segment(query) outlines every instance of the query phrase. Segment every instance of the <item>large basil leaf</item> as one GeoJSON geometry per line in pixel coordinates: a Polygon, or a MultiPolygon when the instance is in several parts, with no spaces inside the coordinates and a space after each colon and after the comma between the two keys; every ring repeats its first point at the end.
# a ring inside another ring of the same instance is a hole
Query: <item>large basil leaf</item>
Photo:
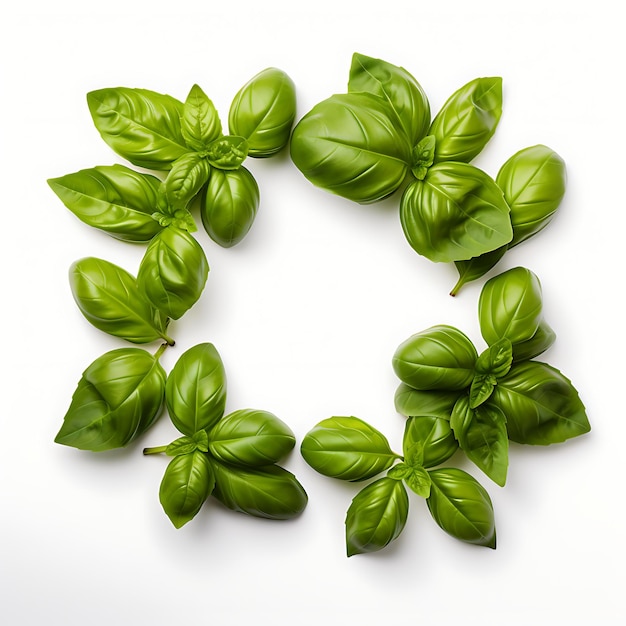
{"type": "Polygon", "coordinates": [[[185,209],[206,183],[211,173],[211,167],[208,161],[198,153],[192,152],[179,157],[173,164],[164,183],[164,189],[167,200],[172,209],[185,209]]]}
{"type": "Polygon", "coordinates": [[[324,475],[348,481],[359,481],[372,477],[389,468],[398,456],[391,449],[385,436],[366,422],[356,417],[333,417],[322,421],[306,434],[301,445],[301,453],[307,463],[314,469],[324,475]]]}
{"type": "Polygon", "coordinates": [[[282,468],[275,465],[246,469],[213,460],[213,467],[216,478],[216,487],[213,495],[230,509],[257,517],[281,520],[290,519],[300,514],[306,506],[308,499],[306,492],[293,474],[282,468]]]}
{"type": "Polygon", "coordinates": [[[471,384],[474,374],[474,365],[478,355],[472,342],[459,330],[450,326],[438,325],[416,334],[405,341],[396,349],[392,361],[393,369],[402,382],[416,389],[423,390],[460,390],[471,384]]]}
{"type": "Polygon", "coordinates": [[[188,454],[176,456],[171,460],[167,467],[160,486],[159,497],[163,509],[175,527],[180,528],[196,515],[215,487],[215,479],[210,462],[205,454],[197,450],[188,454]]]}
{"type": "Polygon", "coordinates": [[[516,362],[532,359],[546,351],[555,341],[556,335],[552,328],[542,319],[535,334],[528,340],[518,343],[513,346],[513,361],[516,362]]]}
{"type": "Polygon", "coordinates": [[[422,448],[423,454],[422,465],[426,468],[433,467],[442,463],[450,458],[458,449],[458,444],[450,425],[449,420],[433,415],[409,417],[406,423],[403,439],[403,452],[406,457],[411,449],[418,443],[422,448]]]}
{"type": "Polygon", "coordinates": [[[183,113],[181,119],[181,132],[189,148],[198,152],[205,150],[209,144],[220,137],[222,133],[222,128],[218,113],[213,103],[198,85],[194,83],[183,106],[183,113]]]}
{"type": "Polygon", "coordinates": [[[508,206],[500,189],[489,176],[477,168],[464,163],[448,162],[436,164],[429,168],[424,180],[415,180],[405,190],[401,200],[400,212],[401,222],[406,238],[415,251],[433,261],[445,262],[466,260],[494,250],[508,243],[513,235],[508,206]]]}
{"type": "Polygon", "coordinates": [[[209,266],[203,249],[190,233],[171,226],[163,230],[151,241],[141,262],[137,277],[138,286],[144,292],[151,303],[169,317],[177,320],[196,303],[202,293],[208,276],[209,266]]]}
{"type": "Polygon", "coordinates": [[[528,269],[521,267],[516,267],[497,276],[486,282],[480,294],[478,308],[480,327],[482,336],[490,346],[505,337],[512,343],[515,351],[515,344],[527,341],[534,336],[538,329],[542,320],[542,294],[541,287],[538,277],[528,269]]]}
{"type": "Polygon", "coordinates": [[[83,170],[57,178],[51,178],[47,182],[68,209],[87,225],[97,228],[121,240],[133,242],[143,242],[148,241],[161,230],[161,226],[151,216],[157,206],[159,188],[161,181],[153,176],[136,172],[119,164],[111,166],[99,166],[83,170]]]}
{"type": "Polygon", "coordinates": [[[395,393],[394,400],[396,410],[401,414],[405,416],[419,416],[430,415],[449,420],[453,408],[459,396],[459,391],[431,390],[417,390],[402,382],[398,387],[395,393]]]}
{"type": "Polygon", "coordinates": [[[409,500],[406,490],[401,481],[385,477],[372,483],[359,492],[353,500],[348,510],[345,523],[346,529],[346,538],[347,556],[377,551],[382,549],[399,536],[404,528],[408,515],[409,500]]]}
{"type": "Polygon", "coordinates": [[[511,220],[513,228],[513,238],[509,247],[514,246],[534,235],[545,227],[550,222],[564,195],[566,182],[566,170],[564,161],[556,152],[543,145],[536,145],[520,151],[507,160],[498,173],[495,181],[503,191],[505,198],[511,209],[511,220]]]}
{"type": "Polygon", "coordinates": [[[334,193],[360,203],[369,203],[378,201],[397,190],[407,174],[411,160],[411,145],[403,131],[396,128],[394,111],[386,101],[374,95],[363,93],[351,93],[334,95],[318,104],[298,122],[294,130],[291,142],[291,156],[296,166],[312,183],[334,193]]]}
{"type": "Polygon", "coordinates": [[[352,58],[348,88],[348,92],[366,92],[381,97],[389,103],[395,114],[397,121],[403,129],[411,146],[415,146],[426,134],[430,124],[430,106],[424,90],[411,74],[403,68],[391,64],[382,60],[355,53],[352,58]]]}
{"type": "Polygon", "coordinates": [[[123,338],[134,343],[148,343],[162,338],[173,346],[173,341],[166,333],[166,319],[149,301],[139,288],[136,279],[124,269],[110,262],[93,257],[86,257],[72,264],[69,274],[72,294],[81,312],[89,322],[97,328],[109,334],[123,338]]]}
{"type": "Polygon", "coordinates": [[[495,131],[502,112],[502,79],[499,77],[475,78],[455,92],[446,102],[433,121],[428,134],[436,137],[435,162],[449,161],[468,162],[480,153],[495,131]]]}
{"type": "Polygon", "coordinates": [[[244,166],[236,170],[226,171],[215,169],[212,174],[203,196],[201,206],[201,219],[207,233],[215,242],[224,247],[230,247],[235,245],[243,239],[253,224],[258,208],[260,199],[258,185],[251,173],[244,166]]]}
{"type": "Polygon", "coordinates": [[[294,83],[286,73],[276,68],[267,68],[256,75],[242,87],[233,100],[229,113],[229,128],[231,134],[247,138],[250,157],[267,157],[273,155],[287,145],[296,113],[296,99],[294,83]]]}
{"type": "Polygon", "coordinates": [[[492,503],[487,491],[471,476],[462,470],[454,468],[444,468],[429,471],[432,480],[430,495],[427,501],[430,512],[437,524],[446,532],[452,536],[463,541],[492,548],[496,548],[496,537],[494,515],[492,503]]]}
{"type": "Polygon", "coordinates": [[[253,466],[266,466],[280,461],[295,446],[295,437],[290,428],[276,416],[266,411],[247,409],[236,411],[222,418],[210,431],[209,451],[217,460],[234,465],[253,466]]]}
{"type": "Polygon", "coordinates": [[[101,451],[125,446],[147,430],[161,414],[164,402],[166,374],[156,358],[143,350],[136,348],[123,348],[108,352],[98,358],[84,371],[72,398],[71,404],[64,418],[63,424],[56,437],[55,442],[84,450],[101,451]]]}
{"type": "Polygon", "coordinates": [[[182,354],[168,376],[166,387],[166,399],[169,415],[175,427],[185,435],[192,436],[198,431],[210,428],[223,416],[226,400],[226,377],[221,357],[212,343],[202,343],[191,348],[182,354]]]}
{"type": "Polygon", "coordinates": [[[514,365],[508,375],[499,380],[488,403],[495,405],[506,415],[508,435],[510,439],[519,443],[541,445],[545,445],[562,442],[590,431],[590,426],[584,406],[571,382],[564,375],[554,368],[541,362],[526,361],[514,365]]]}
{"type": "Polygon", "coordinates": [[[148,90],[119,87],[96,90],[87,94],[87,102],[95,125],[105,142],[119,155],[138,166],[156,170],[168,170],[172,163],[188,151],[181,127],[181,118],[183,114],[183,104],[173,97],[148,90]]]}

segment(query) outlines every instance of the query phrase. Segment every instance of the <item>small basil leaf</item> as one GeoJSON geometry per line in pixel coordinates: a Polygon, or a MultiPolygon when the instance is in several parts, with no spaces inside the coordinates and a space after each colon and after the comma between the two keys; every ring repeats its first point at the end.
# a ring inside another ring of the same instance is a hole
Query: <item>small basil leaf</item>
{"type": "Polygon", "coordinates": [[[509,247],[517,245],[543,229],[551,220],[565,193],[566,179],[566,170],[564,161],[556,152],[543,145],[536,145],[522,150],[513,155],[501,168],[496,178],[496,182],[503,191],[505,198],[511,209],[511,218],[513,229],[513,238],[509,247]]]}
{"type": "Polygon", "coordinates": [[[414,389],[408,385],[401,383],[397,388],[394,399],[396,410],[401,414],[408,417],[413,416],[421,416],[430,415],[442,418],[448,420],[455,404],[459,396],[459,392],[451,391],[433,390],[418,390],[414,389]]]}
{"type": "Polygon", "coordinates": [[[436,153],[435,162],[449,161],[468,162],[480,153],[495,131],[502,112],[502,79],[499,77],[475,78],[455,92],[446,102],[433,121],[428,133],[436,137],[436,153]]]}
{"type": "Polygon", "coordinates": [[[405,463],[411,467],[423,466],[424,462],[425,455],[424,450],[424,446],[422,442],[414,442],[408,445],[404,451],[405,463]]]}
{"type": "Polygon", "coordinates": [[[395,126],[395,112],[386,101],[367,93],[351,93],[334,95],[318,104],[298,122],[294,130],[291,142],[291,157],[296,166],[310,182],[333,193],[360,203],[371,203],[385,198],[400,187],[408,171],[411,158],[411,145],[403,132],[395,126]]]}
{"type": "Polygon", "coordinates": [[[230,247],[235,245],[243,239],[253,224],[259,205],[260,198],[258,185],[251,173],[244,166],[230,171],[214,170],[204,193],[201,205],[201,219],[207,233],[215,242],[224,247],[230,247]]]}
{"type": "Polygon", "coordinates": [[[491,395],[497,383],[497,378],[491,374],[476,374],[470,387],[469,402],[469,406],[473,409],[484,403],[491,395]]]}
{"type": "Polygon", "coordinates": [[[393,110],[396,118],[403,129],[411,145],[416,145],[424,136],[430,124],[430,107],[425,92],[412,75],[403,68],[391,64],[382,60],[355,53],[352,58],[348,88],[348,92],[367,92],[382,98],[388,102],[393,110]]]}
{"type": "Polygon", "coordinates": [[[391,467],[387,473],[387,477],[396,480],[403,480],[412,473],[412,467],[406,463],[401,462],[391,467]]]}
{"type": "Polygon", "coordinates": [[[504,255],[510,246],[506,244],[494,250],[480,255],[464,261],[455,261],[455,265],[459,274],[459,278],[449,295],[456,296],[462,286],[469,282],[476,280],[482,277],[498,263],[504,255]]]}
{"type": "Polygon", "coordinates": [[[542,319],[535,334],[528,340],[518,343],[513,346],[513,361],[516,362],[532,359],[546,351],[555,341],[556,335],[552,328],[542,319]]]}
{"type": "Polygon", "coordinates": [[[269,157],[281,150],[288,142],[296,112],[296,96],[293,82],[286,73],[276,68],[267,68],[256,75],[242,87],[233,100],[229,113],[229,128],[231,134],[247,138],[250,157],[269,157]]]}
{"type": "Polygon", "coordinates": [[[151,216],[157,204],[158,192],[161,181],[153,176],[136,172],[122,165],[113,165],[90,168],[47,181],[52,189],[70,211],[86,224],[101,230],[118,239],[133,242],[147,242],[162,229],[151,216]]]}
{"type": "Polygon", "coordinates": [[[301,445],[301,453],[307,463],[319,473],[331,477],[349,481],[360,481],[372,477],[389,468],[398,456],[391,449],[385,436],[367,423],[355,417],[333,417],[322,421],[306,434],[301,445]]]}
{"type": "Polygon", "coordinates": [[[199,431],[207,429],[214,425],[223,415],[226,401],[226,377],[222,361],[213,344],[203,343],[191,348],[182,354],[168,376],[166,387],[166,399],[169,415],[174,425],[181,433],[192,436],[199,431]]]}
{"type": "Polygon", "coordinates": [[[207,452],[208,450],[208,436],[206,431],[202,430],[197,433],[192,437],[188,436],[184,436],[176,440],[168,445],[165,450],[165,454],[169,456],[178,456],[184,454],[189,454],[196,451],[207,452]]]}
{"type": "Polygon", "coordinates": [[[406,421],[403,439],[403,450],[406,458],[408,453],[416,443],[421,444],[423,456],[421,464],[426,468],[433,467],[442,463],[450,458],[458,449],[458,444],[450,425],[449,419],[429,415],[411,417],[406,421]]]}
{"type": "Polygon", "coordinates": [[[429,473],[422,467],[416,466],[412,466],[402,463],[391,468],[387,474],[388,477],[397,480],[403,480],[410,489],[419,496],[424,498],[428,498],[430,491],[431,481],[429,473]]]}
{"type": "Polygon", "coordinates": [[[508,375],[499,380],[489,403],[498,407],[507,417],[508,438],[519,443],[545,445],[562,442],[590,431],[590,426],[584,406],[571,382],[564,375],[554,368],[541,362],[525,361],[514,365],[508,375]]]}
{"type": "Polygon", "coordinates": [[[160,486],[159,497],[163,509],[175,527],[179,528],[191,520],[198,512],[213,490],[215,485],[215,479],[210,462],[204,453],[197,451],[176,456],[171,460],[167,467],[160,486]]]}
{"type": "Polygon", "coordinates": [[[497,379],[507,374],[511,367],[513,354],[511,342],[505,337],[490,345],[480,356],[476,362],[475,368],[478,373],[483,374],[493,374],[497,379]]]}
{"type": "Polygon", "coordinates": [[[168,203],[172,209],[185,209],[206,183],[211,173],[209,162],[198,153],[192,152],[179,157],[173,164],[164,182],[164,190],[168,203]]]}
{"type": "Polygon", "coordinates": [[[393,369],[402,382],[416,389],[423,390],[460,390],[470,385],[474,375],[474,365],[478,355],[472,342],[459,330],[450,326],[438,325],[414,335],[398,346],[392,360],[393,369]]]}
{"type": "Polygon", "coordinates": [[[156,170],[168,170],[172,163],[188,151],[181,127],[181,118],[183,114],[183,103],[170,96],[143,89],[135,89],[120,87],[96,90],[87,94],[87,102],[95,125],[103,139],[115,152],[135,165],[156,170]]]}
{"type": "Polygon", "coordinates": [[[206,150],[206,157],[212,166],[223,170],[235,170],[239,168],[248,155],[248,142],[244,137],[230,135],[219,138],[210,144],[206,150]]]}
{"type": "Polygon", "coordinates": [[[508,339],[513,345],[513,351],[516,344],[529,340],[536,333],[542,320],[542,294],[540,282],[536,275],[528,269],[521,267],[516,267],[490,279],[484,285],[480,295],[478,308],[481,333],[487,344],[491,345],[503,338],[508,339]]]}
{"type": "Polygon", "coordinates": [[[430,476],[432,481],[430,495],[427,501],[430,512],[437,524],[446,532],[457,539],[470,543],[492,548],[496,548],[496,537],[494,516],[492,502],[486,490],[471,476],[462,470],[454,468],[430,470],[430,476]]]}
{"type": "Polygon", "coordinates": [[[136,348],[123,348],[108,352],[98,358],[84,371],[72,398],[71,404],[64,418],[64,422],[55,439],[57,443],[85,450],[102,451],[125,446],[147,430],[161,414],[164,402],[166,374],[156,358],[143,350],[136,348]]]}
{"type": "Polygon", "coordinates": [[[139,287],[154,306],[173,319],[178,319],[197,302],[205,286],[209,270],[209,266],[203,249],[189,232],[170,226],[160,232],[150,243],[138,269],[137,282],[139,287]]]}
{"type": "Polygon", "coordinates": [[[412,174],[419,180],[423,180],[425,177],[428,170],[434,161],[435,147],[436,142],[434,136],[428,135],[421,140],[413,150],[412,155],[412,174]]]}
{"type": "Polygon", "coordinates": [[[408,242],[415,251],[435,262],[463,261],[490,252],[508,243],[513,235],[508,207],[501,191],[490,177],[478,168],[464,163],[449,162],[436,164],[430,167],[423,181],[415,180],[405,190],[401,200],[400,211],[401,223],[408,242]]]}
{"type": "Polygon", "coordinates": [[[295,444],[295,436],[289,427],[272,413],[259,410],[246,409],[236,411],[222,418],[210,431],[209,452],[219,461],[234,465],[251,466],[264,466],[273,464],[284,458],[293,448],[295,444]]]}
{"type": "Polygon", "coordinates": [[[380,550],[398,537],[404,528],[408,515],[408,496],[402,482],[388,477],[384,477],[368,485],[357,494],[349,507],[345,521],[347,556],[372,552],[380,550]]]}
{"type": "Polygon", "coordinates": [[[188,147],[195,151],[199,152],[207,148],[210,143],[219,138],[222,133],[222,128],[218,113],[213,103],[198,85],[194,84],[189,93],[183,107],[183,113],[181,119],[181,132],[188,147]]]}
{"type": "Polygon", "coordinates": [[[107,261],[92,257],[86,257],[72,264],[69,274],[72,294],[81,312],[90,323],[100,330],[135,343],[148,343],[162,338],[172,346],[173,340],[166,335],[166,321],[162,314],[152,305],[137,285],[136,279],[125,270],[107,261]]]}
{"type": "Polygon", "coordinates": [[[300,514],[306,506],[308,499],[306,492],[293,474],[278,466],[272,465],[261,468],[248,468],[237,467],[214,460],[213,467],[216,478],[216,487],[213,495],[229,509],[257,517],[279,520],[290,519],[300,514]]]}

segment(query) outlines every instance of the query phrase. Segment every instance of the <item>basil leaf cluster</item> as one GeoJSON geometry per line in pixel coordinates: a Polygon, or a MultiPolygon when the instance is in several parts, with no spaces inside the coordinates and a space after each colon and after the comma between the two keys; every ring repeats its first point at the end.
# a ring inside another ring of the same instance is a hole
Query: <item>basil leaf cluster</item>
{"type": "Polygon", "coordinates": [[[177,529],[194,518],[211,494],[230,509],[258,517],[273,519],[290,519],[300,514],[307,504],[307,495],[295,476],[277,464],[294,448],[295,438],[288,426],[273,414],[263,410],[243,409],[224,415],[226,402],[226,376],[222,360],[213,344],[205,343],[195,346],[183,353],[170,373],[165,386],[165,401],[171,421],[182,436],[168,445],[143,449],[145,454],[164,453],[172,458],[167,467],[159,491],[159,499],[166,514],[177,529]]]}

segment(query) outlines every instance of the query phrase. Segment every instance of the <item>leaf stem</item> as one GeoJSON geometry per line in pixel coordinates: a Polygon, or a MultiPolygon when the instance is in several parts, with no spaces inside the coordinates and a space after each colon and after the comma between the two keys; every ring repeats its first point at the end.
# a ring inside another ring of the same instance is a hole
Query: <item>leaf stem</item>
{"type": "Polygon", "coordinates": [[[167,448],[167,446],[160,446],[156,447],[152,447],[144,448],[143,450],[143,454],[146,455],[158,454],[165,453],[167,448]]]}
{"type": "Polygon", "coordinates": [[[164,352],[165,350],[169,345],[168,343],[163,343],[154,355],[154,358],[158,361],[164,352]]]}

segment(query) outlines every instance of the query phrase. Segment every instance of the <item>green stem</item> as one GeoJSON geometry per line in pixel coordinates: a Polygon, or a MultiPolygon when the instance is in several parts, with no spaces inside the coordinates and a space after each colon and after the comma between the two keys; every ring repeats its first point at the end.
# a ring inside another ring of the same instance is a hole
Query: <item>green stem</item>
{"type": "Polygon", "coordinates": [[[154,358],[158,361],[162,355],[169,344],[167,343],[163,343],[165,344],[162,344],[154,355],[154,358]]]}
{"type": "Polygon", "coordinates": [[[143,453],[144,455],[148,455],[165,453],[167,448],[167,446],[157,446],[159,447],[154,447],[144,448],[143,453]]]}
{"type": "Polygon", "coordinates": [[[161,333],[160,335],[162,339],[166,341],[168,346],[174,346],[175,344],[175,340],[170,337],[166,334],[165,333],[161,333]]]}

